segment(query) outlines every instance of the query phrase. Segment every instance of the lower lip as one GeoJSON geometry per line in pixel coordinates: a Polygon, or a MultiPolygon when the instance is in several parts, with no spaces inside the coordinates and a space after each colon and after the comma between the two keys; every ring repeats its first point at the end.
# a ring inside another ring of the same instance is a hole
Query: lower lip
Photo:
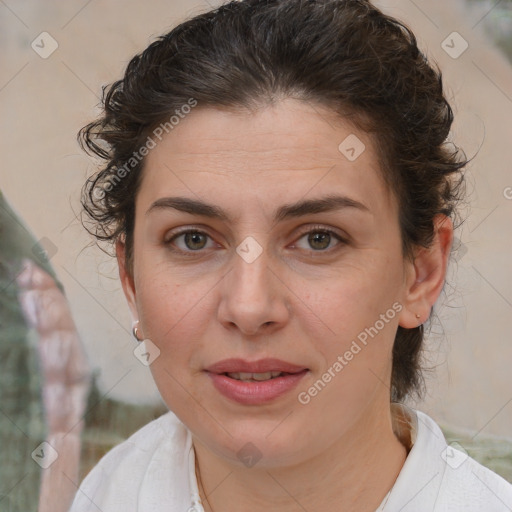
{"type": "Polygon", "coordinates": [[[252,382],[242,381],[231,378],[226,375],[207,372],[212,380],[214,385],[219,392],[228,398],[239,403],[247,405],[255,405],[267,403],[289,392],[298,385],[299,381],[308,373],[308,370],[304,370],[298,373],[289,374],[264,381],[256,382],[252,382]]]}

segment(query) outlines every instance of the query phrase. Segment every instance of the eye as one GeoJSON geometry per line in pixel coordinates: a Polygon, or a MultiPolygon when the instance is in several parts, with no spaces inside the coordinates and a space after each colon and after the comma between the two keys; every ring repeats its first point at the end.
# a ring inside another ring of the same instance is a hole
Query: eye
{"type": "MultiPolygon", "coordinates": [[[[347,242],[346,240],[333,230],[321,226],[317,226],[312,229],[310,229],[301,236],[298,241],[305,239],[305,240],[309,247],[298,247],[306,250],[316,252],[330,252],[331,248],[333,250],[332,243],[335,239],[338,243],[334,247],[347,242]]],[[[298,245],[297,241],[294,245],[298,245]]]]}
{"type": "MultiPolygon", "coordinates": [[[[172,251],[180,253],[187,256],[194,256],[194,253],[200,253],[205,249],[210,249],[217,246],[206,232],[188,228],[173,234],[165,239],[164,243],[172,251]],[[208,241],[212,242],[208,247],[208,241]]],[[[346,243],[346,240],[336,232],[322,226],[316,226],[304,232],[293,246],[311,252],[330,252],[338,246],[346,243]],[[306,247],[301,247],[299,242],[305,239],[306,247]],[[333,245],[334,240],[338,243],[333,245]]]]}
{"type": "Polygon", "coordinates": [[[178,252],[187,253],[199,252],[203,249],[211,248],[213,246],[207,247],[208,239],[212,240],[209,235],[202,231],[189,229],[176,233],[165,240],[164,244],[170,246],[171,250],[175,250],[178,252]],[[175,249],[171,246],[177,246],[177,249],[175,249]]]}

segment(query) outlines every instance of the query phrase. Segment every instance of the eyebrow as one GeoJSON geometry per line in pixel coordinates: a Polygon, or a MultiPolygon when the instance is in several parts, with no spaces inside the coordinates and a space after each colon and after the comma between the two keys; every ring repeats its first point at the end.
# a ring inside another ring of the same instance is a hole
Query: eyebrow
{"type": "MultiPolygon", "coordinates": [[[[369,208],[362,203],[346,196],[338,195],[330,195],[316,199],[301,200],[295,203],[285,204],[280,207],[275,211],[274,218],[274,223],[287,219],[300,217],[312,214],[336,211],[348,208],[354,208],[364,212],[370,213],[369,208]]],[[[172,209],[191,214],[216,219],[227,222],[231,222],[232,220],[228,213],[217,206],[195,199],[184,197],[164,197],[154,201],[146,212],[146,216],[153,211],[163,209],[172,209]]]]}

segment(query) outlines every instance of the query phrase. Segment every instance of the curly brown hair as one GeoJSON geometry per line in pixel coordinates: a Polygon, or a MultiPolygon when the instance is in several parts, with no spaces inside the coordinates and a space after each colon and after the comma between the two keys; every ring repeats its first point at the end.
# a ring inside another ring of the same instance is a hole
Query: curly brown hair
{"type": "MultiPolygon", "coordinates": [[[[368,0],[245,0],[231,2],[187,20],[155,41],[129,62],[124,77],[103,89],[103,115],[80,130],[79,141],[84,149],[105,160],[106,164],[84,184],[81,202],[88,217],[86,228],[100,240],[115,242],[121,237],[125,240],[127,272],[133,273],[133,235],[136,197],[145,161],[138,150],[145,146],[160,124],[171,130],[170,116],[184,111],[184,105],[212,106],[231,109],[250,108],[267,105],[287,96],[326,106],[334,112],[352,121],[356,127],[370,133],[377,149],[384,179],[397,198],[404,258],[412,258],[416,247],[430,247],[434,234],[434,217],[440,213],[453,217],[463,192],[463,169],[468,162],[463,151],[446,141],[453,121],[453,112],[443,92],[442,74],[437,64],[433,67],[418,47],[415,36],[407,26],[377,9],[368,0]]],[[[413,392],[421,397],[423,385],[420,354],[425,331],[422,325],[412,329],[398,328],[394,342],[390,400],[400,401],[413,392]]]]}

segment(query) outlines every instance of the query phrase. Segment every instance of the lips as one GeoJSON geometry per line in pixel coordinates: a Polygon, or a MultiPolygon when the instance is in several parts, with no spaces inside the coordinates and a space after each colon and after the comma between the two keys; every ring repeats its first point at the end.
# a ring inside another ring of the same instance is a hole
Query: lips
{"type": "Polygon", "coordinates": [[[241,359],[228,359],[214,364],[205,370],[217,391],[230,400],[246,405],[260,405],[271,402],[288,393],[297,386],[300,380],[308,373],[308,369],[300,366],[277,359],[265,359],[253,362],[249,362],[241,359]]]}

